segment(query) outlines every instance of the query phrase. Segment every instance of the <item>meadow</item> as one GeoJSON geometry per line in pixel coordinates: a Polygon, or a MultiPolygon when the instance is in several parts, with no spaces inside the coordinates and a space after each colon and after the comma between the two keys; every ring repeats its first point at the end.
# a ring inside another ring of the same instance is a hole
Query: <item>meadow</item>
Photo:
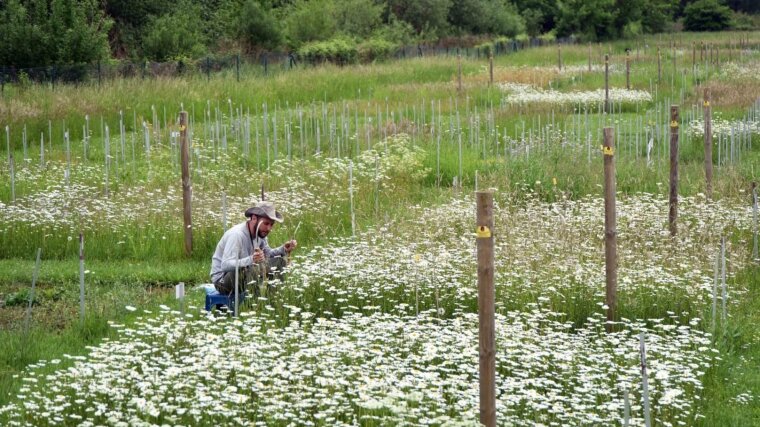
{"type": "Polygon", "coordinates": [[[498,425],[646,425],[638,346],[645,339],[652,426],[760,424],[760,309],[760,259],[757,253],[757,203],[751,184],[760,178],[760,33],[686,34],[603,44],[547,46],[494,57],[493,83],[487,58],[461,59],[449,55],[346,67],[302,67],[264,77],[254,69],[219,74],[178,79],[124,79],[99,84],[6,86],[0,103],[5,159],[0,170],[0,423],[4,425],[434,425],[478,425],[478,336],[474,190],[494,188],[497,405],[498,425]],[[262,190],[287,218],[270,236],[271,245],[297,238],[286,280],[257,300],[249,300],[238,318],[205,314],[200,284],[207,283],[211,254],[225,229],[244,220],[242,212],[261,198],[262,190]],[[602,128],[614,128],[617,172],[618,304],[614,332],[606,332],[602,128]],[[193,251],[184,253],[178,113],[185,110],[189,118],[193,251]],[[677,236],[668,233],[670,105],[679,105],[679,211],[677,236]],[[711,91],[714,176],[711,195],[705,189],[703,90],[711,91]],[[84,237],[85,314],[80,318],[79,233],[84,237]],[[604,54],[609,54],[610,107],[604,112],[604,54]],[[173,290],[180,281],[189,289],[181,311],[173,290]],[[627,85],[625,49],[629,49],[630,75],[627,85]],[[38,247],[42,252],[39,272],[34,271],[38,247]]]}

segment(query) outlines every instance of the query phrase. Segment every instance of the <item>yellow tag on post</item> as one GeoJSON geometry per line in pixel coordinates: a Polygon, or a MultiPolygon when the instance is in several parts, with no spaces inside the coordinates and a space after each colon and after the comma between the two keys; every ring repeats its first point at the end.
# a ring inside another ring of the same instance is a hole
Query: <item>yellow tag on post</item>
{"type": "Polygon", "coordinates": [[[488,226],[478,226],[476,230],[476,237],[479,238],[489,238],[492,236],[491,231],[488,226]]]}
{"type": "Polygon", "coordinates": [[[607,156],[613,156],[614,154],[614,149],[611,147],[605,146],[601,146],[601,149],[604,155],[607,156]]]}
{"type": "Polygon", "coordinates": [[[679,126],[678,122],[676,121],[671,121],[670,126],[672,128],[678,128],[679,126]]]}
{"type": "Polygon", "coordinates": [[[710,102],[708,101],[704,101],[703,103],[703,107],[708,107],[710,106],[710,102]]]}

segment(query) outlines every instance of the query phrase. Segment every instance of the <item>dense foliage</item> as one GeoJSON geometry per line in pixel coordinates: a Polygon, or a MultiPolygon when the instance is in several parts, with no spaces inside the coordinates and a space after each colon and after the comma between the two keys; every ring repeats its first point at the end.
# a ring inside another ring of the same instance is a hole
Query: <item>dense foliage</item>
{"type": "Polygon", "coordinates": [[[110,57],[158,61],[177,60],[196,57],[209,53],[248,52],[279,50],[308,53],[312,57],[332,60],[327,51],[348,47],[354,54],[340,50],[340,62],[348,55],[355,60],[373,60],[387,56],[386,47],[419,42],[429,42],[451,37],[476,36],[475,40],[522,36],[534,37],[548,33],[553,37],[574,37],[589,41],[614,39],[670,30],[675,22],[682,19],[685,30],[710,31],[729,28],[750,29],[759,21],[748,14],[760,12],[759,2],[748,0],[449,0],[231,0],[184,0],[172,2],[164,0],[72,0],[9,0],[0,3],[0,65],[21,68],[89,62],[110,57]]]}

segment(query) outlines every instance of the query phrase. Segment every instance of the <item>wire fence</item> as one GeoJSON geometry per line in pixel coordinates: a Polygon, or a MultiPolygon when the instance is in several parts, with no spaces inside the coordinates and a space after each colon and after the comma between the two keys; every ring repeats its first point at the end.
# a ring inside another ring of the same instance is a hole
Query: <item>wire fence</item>
{"type": "MultiPolygon", "coordinates": [[[[80,83],[101,84],[105,81],[128,78],[150,78],[192,76],[204,76],[210,80],[214,74],[233,73],[238,80],[244,75],[265,76],[272,74],[285,72],[299,67],[320,65],[327,61],[306,60],[291,52],[263,52],[256,54],[244,54],[220,56],[208,56],[200,59],[163,62],[99,61],[91,63],[69,64],[24,68],[0,66],[0,91],[7,83],[26,84],[36,83],[53,85],[71,83],[80,83]]],[[[495,56],[509,54],[525,49],[550,45],[565,44],[574,44],[578,42],[575,38],[548,40],[535,38],[528,40],[509,40],[471,47],[432,45],[417,45],[400,47],[390,55],[388,59],[402,59],[420,57],[462,56],[469,59],[487,58],[492,51],[495,56]]]]}

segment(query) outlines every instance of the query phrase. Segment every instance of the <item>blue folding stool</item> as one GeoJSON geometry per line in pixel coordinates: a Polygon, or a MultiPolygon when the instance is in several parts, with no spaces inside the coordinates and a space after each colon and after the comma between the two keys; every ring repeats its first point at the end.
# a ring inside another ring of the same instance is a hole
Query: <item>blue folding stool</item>
{"type": "MultiPolygon", "coordinates": [[[[205,305],[205,309],[208,313],[215,307],[222,305],[226,305],[234,314],[236,302],[234,297],[234,293],[228,295],[220,293],[210,285],[205,285],[204,288],[206,292],[205,305]]],[[[238,302],[243,302],[246,296],[246,292],[239,292],[238,297],[238,302]]]]}

